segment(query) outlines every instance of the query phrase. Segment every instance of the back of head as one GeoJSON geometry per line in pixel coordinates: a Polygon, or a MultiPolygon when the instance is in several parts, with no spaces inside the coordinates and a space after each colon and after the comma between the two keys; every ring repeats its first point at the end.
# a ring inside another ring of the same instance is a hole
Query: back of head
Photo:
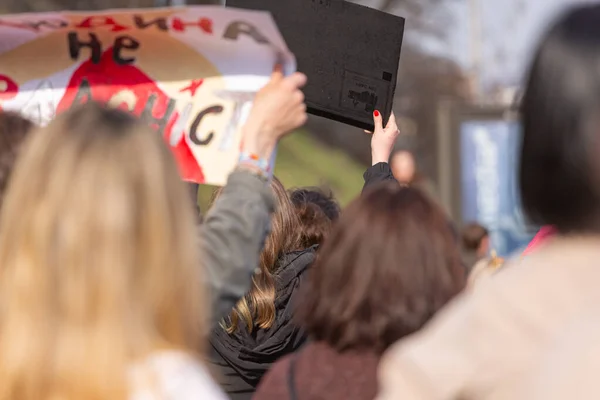
{"type": "Polygon", "coordinates": [[[577,7],[566,13],[554,24],[544,37],[537,51],[530,71],[522,106],[524,128],[520,170],[520,188],[524,208],[532,222],[542,225],[555,225],[560,232],[600,232],[600,224],[600,120],[598,111],[600,107],[600,49],[600,4],[577,7]]]}
{"type": "Polygon", "coordinates": [[[227,328],[227,332],[232,333],[237,329],[241,318],[247,330],[251,332],[255,327],[266,329],[272,326],[276,316],[275,303],[276,292],[274,275],[278,272],[280,258],[286,254],[301,249],[301,233],[299,229],[299,221],[287,192],[279,180],[274,176],[270,184],[276,201],[276,208],[271,220],[271,229],[260,256],[260,264],[257,272],[253,277],[252,286],[246,297],[240,300],[230,315],[227,328]]]}
{"type": "Polygon", "coordinates": [[[34,127],[33,123],[29,120],[16,113],[10,112],[0,111],[0,205],[1,205],[18,155],[28,134],[34,127]]]}
{"type": "Polygon", "coordinates": [[[470,223],[463,228],[461,237],[463,258],[466,264],[467,268],[472,268],[476,262],[487,255],[489,244],[489,233],[487,229],[481,225],[476,223],[470,223]]]}
{"type": "Polygon", "coordinates": [[[468,251],[478,251],[483,241],[489,234],[486,228],[476,223],[470,223],[463,228],[462,237],[462,244],[464,249],[468,251]]]}
{"type": "Polygon", "coordinates": [[[315,245],[321,244],[328,234],[334,221],[338,219],[340,211],[340,207],[331,192],[327,193],[318,188],[300,188],[292,191],[290,195],[291,200],[296,210],[299,219],[302,236],[302,247],[306,248],[315,245]]]}
{"type": "Polygon", "coordinates": [[[416,162],[414,156],[411,152],[407,151],[399,151],[392,156],[391,162],[391,166],[394,177],[402,184],[407,184],[411,183],[415,180],[416,172],[416,162]]]}
{"type": "Polygon", "coordinates": [[[200,350],[203,311],[192,207],[169,150],[159,137],[125,113],[89,104],[59,116],[50,125],[33,136],[17,163],[0,220],[0,343],[0,399],[127,399],[127,367],[157,349],[179,349],[192,352],[200,350]]]}
{"type": "Polygon", "coordinates": [[[347,207],[320,251],[320,255],[310,272],[303,301],[299,308],[299,317],[313,339],[325,341],[340,351],[363,348],[381,352],[398,339],[421,328],[435,312],[464,287],[465,275],[457,245],[443,212],[417,189],[387,184],[369,190],[347,207]]]}

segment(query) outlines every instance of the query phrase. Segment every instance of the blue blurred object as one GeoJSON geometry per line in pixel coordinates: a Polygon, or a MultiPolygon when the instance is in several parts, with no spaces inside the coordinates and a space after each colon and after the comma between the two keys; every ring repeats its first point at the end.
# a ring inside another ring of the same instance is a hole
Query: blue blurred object
{"type": "Polygon", "coordinates": [[[518,189],[517,172],[521,140],[520,125],[517,121],[494,120],[464,122],[460,128],[461,191],[462,197],[462,221],[467,222],[478,222],[490,231],[491,246],[502,257],[506,257],[527,244],[532,238],[534,233],[526,224],[521,207],[518,189]]]}

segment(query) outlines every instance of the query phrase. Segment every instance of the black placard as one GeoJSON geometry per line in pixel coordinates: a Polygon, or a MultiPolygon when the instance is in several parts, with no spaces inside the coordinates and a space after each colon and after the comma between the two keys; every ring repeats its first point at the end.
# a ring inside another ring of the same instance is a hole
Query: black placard
{"type": "Polygon", "coordinates": [[[270,11],[290,49],[297,56],[298,70],[308,75],[309,82],[304,91],[309,113],[335,120],[365,129],[373,130],[372,114],[374,110],[379,110],[387,121],[392,109],[405,22],[403,18],[342,0],[227,0],[227,6],[241,8],[270,11]]]}

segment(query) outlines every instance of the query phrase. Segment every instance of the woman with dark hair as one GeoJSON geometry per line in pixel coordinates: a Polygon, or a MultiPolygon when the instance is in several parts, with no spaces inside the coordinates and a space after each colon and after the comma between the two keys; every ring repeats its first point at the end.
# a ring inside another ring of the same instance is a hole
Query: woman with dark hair
{"type": "Polygon", "coordinates": [[[305,341],[306,335],[292,320],[293,308],[298,288],[305,273],[314,260],[315,254],[313,247],[305,249],[302,245],[299,224],[295,210],[284,188],[278,179],[273,178],[271,185],[276,204],[274,213],[271,219],[271,229],[261,254],[258,268],[253,278],[250,291],[238,303],[221,325],[213,330],[210,340],[211,346],[211,361],[217,368],[217,377],[222,387],[232,399],[249,399],[254,392],[257,384],[275,360],[298,349],[305,341]]]}
{"type": "Polygon", "coordinates": [[[317,188],[298,188],[290,192],[290,198],[295,208],[299,220],[301,233],[301,241],[303,246],[308,248],[312,246],[321,244],[328,235],[334,222],[338,219],[340,211],[340,207],[330,190],[327,194],[324,190],[317,188]]]}
{"type": "MultiPolygon", "coordinates": [[[[427,328],[410,339],[392,347],[380,366],[381,400],[402,399],[531,399],[531,395],[524,391],[530,380],[544,364],[564,334],[581,318],[600,313],[600,267],[600,122],[600,5],[586,5],[571,9],[549,29],[537,50],[530,72],[523,102],[523,140],[520,167],[520,187],[523,205],[531,221],[542,226],[552,226],[556,232],[516,265],[507,264],[493,277],[461,295],[452,305],[438,315],[427,328]]],[[[573,385],[572,398],[594,398],[591,394],[578,392],[573,385]]]]}
{"type": "MultiPolygon", "coordinates": [[[[258,384],[271,365],[280,358],[297,350],[306,340],[306,331],[292,320],[297,298],[305,299],[297,291],[307,270],[314,260],[316,246],[310,247],[303,240],[301,227],[292,202],[279,181],[275,179],[270,183],[275,200],[275,211],[272,217],[271,231],[267,239],[252,281],[252,288],[219,327],[213,330],[211,338],[211,360],[217,367],[217,376],[223,388],[232,399],[250,399],[258,384]]],[[[387,161],[399,132],[393,117],[383,128],[383,118],[379,112],[374,112],[375,128],[372,141],[373,165],[365,174],[365,186],[371,185],[378,180],[389,180],[385,171],[389,169],[387,161]]],[[[335,206],[323,208],[333,217],[337,216],[335,206]]]]}
{"type": "Polygon", "coordinates": [[[297,312],[298,319],[313,341],[296,353],[279,361],[266,376],[256,392],[255,399],[331,399],[335,400],[372,399],[377,394],[376,369],[381,353],[395,341],[420,329],[436,311],[464,287],[465,277],[459,251],[442,211],[418,190],[388,183],[369,189],[345,210],[321,250],[318,260],[310,272],[297,312]]]}

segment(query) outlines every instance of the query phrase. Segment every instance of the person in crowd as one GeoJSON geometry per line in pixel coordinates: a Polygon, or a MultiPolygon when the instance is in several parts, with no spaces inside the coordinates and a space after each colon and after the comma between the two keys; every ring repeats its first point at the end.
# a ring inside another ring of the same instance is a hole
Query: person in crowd
{"type": "Polygon", "coordinates": [[[204,217],[201,229],[200,242],[202,253],[202,261],[206,270],[212,303],[212,326],[218,326],[220,321],[229,314],[238,301],[245,296],[251,286],[254,272],[258,265],[262,249],[269,230],[272,215],[275,205],[270,183],[270,172],[267,167],[279,138],[307,122],[306,107],[301,89],[306,82],[306,76],[300,73],[284,77],[280,70],[275,70],[270,81],[255,97],[252,109],[243,130],[243,137],[240,160],[236,169],[230,176],[218,199],[204,217]]]}
{"type": "Polygon", "coordinates": [[[295,208],[299,220],[301,232],[301,242],[303,247],[306,248],[321,244],[328,235],[334,222],[338,219],[340,212],[340,207],[331,191],[327,192],[319,188],[298,188],[290,192],[290,198],[295,208]]]}
{"type": "MultiPolygon", "coordinates": [[[[300,232],[300,225],[290,198],[276,180],[272,185],[278,207],[273,217],[273,225],[260,261],[255,264],[258,268],[250,290],[220,327],[214,329],[211,338],[211,360],[215,365],[222,386],[232,399],[250,399],[258,384],[266,372],[276,360],[297,350],[306,340],[306,331],[293,322],[294,307],[297,302],[298,288],[315,256],[316,246],[305,248],[300,232]],[[288,243],[285,247],[281,243],[288,243]]],[[[376,128],[372,141],[373,166],[365,172],[365,186],[371,186],[376,182],[390,179],[386,171],[390,171],[387,163],[395,140],[399,133],[393,117],[384,130],[381,114],[374,114],[376,128]]],[[[228,187],[218,193],[216,206],[220,202],[228,187]]],[[[214,212],[211,207],[208,217],[214,212]]]]}
{"type": "Polygon", "coordinates": [[[298,320],[306,329],[312,341],[297,352],[277,362],[262,381],[254,398],[258,400],[275,399],[330,399],[334,400],[373,399],[377,392],[376,370],[380,355],[395,341],[418,330],[450,299],[463,289],[465,282],[465,273],[458,248],[442,211],[418,190],[389,183],[383,183],[368,190],[345,210],[321,250],[319,258],[311,271],[298,308],[298,320]]]}
{"type": "MultiPolygon", "coordinates": [[[[600,4],[573,6],[546,33],[534,56],[522,104],[523,138],[519,171],[522,202],[529,219],[540,226],[553,226],[556,232],[553,238],[514,265],[506,265],[495,277],[462,294],[423,330],[410,338],[393,346],[383,358],[379,373],[381,389],[378,399],[477,399],[481,400],[530,399],[529,393],[523,392],[554,350],[556,341],[577,319],[587,315],[600,313],[600,270],[597,264],[600,257],[600,200],[599,127],[597,107],[600,102],[600,70],[596,67],[600,61],[600,4]]],[[[588,393],[573,398],[595,398],[588,393]]]]}
{"type": "Polygon", "coordinates": [[[276,204],[271,224],[271,231],[265,243],[250,291],[238,303],[221,325],[213,330],[210,340],[211,347],[210,360],[214,365],[222,387],[232,399],[250,399],[259,381],[275,360],[298,349],[304,342],[306,338],[305,332],[292,321],[293,308],[297,298],[297,290],[304,278],[306,272],[315,259],[315,248],[303,248],[300,225],[295,209],[284,187],[277,179],[273,178],[271,185],[276,204]]]}
{"type": "Polygon", "coordinates": [[[470,268],[480,260],[489,256],[490,248],[490,239],[488,229],[477,223],[468,223],[463,229],[461,237],[462,241],[462,248],[465,258],[466,263],[470,268]]]}
{"type": "Polygon", "coordinates": [[[161,139],[127,114],[90,103],[58,117],[46,128],[34,135],[17,162],[0,217],[0,375],[1,379],[0,398],[9,400],[135,398],[164,390],[178,398],[179,390],[197,389],[197,395],[210,399],[224,399],[223,395],[198,360],[203,348],[201,329],[205,316],[201,272],[191,203],[171,155],[161,139]],[[180,385],[175,389],[170,385],[180,379],[180,385]]]}
{"type": "Polygon", "coordinates": [[[407,185],[413,183],[416,177],[417,170],[416,169],[416,162],[412,153],[407,151],[398,151],[392,156],[391,163],[392,172],[396,180],[402,184],[407,185]]]}
{"type": "Polygon", "coordinates": [[[363,192],[369,188],[383,182],[390,182],[399,184],[392,173],[392,170],[389,164],[391,154],[393,150],[396,140],[400,133],[396,121],[395,114],[392,112],[386,126],[383,125],[383,115],[377,110],[373,113],[374,125],[375,128],[373,132],[366,132],[371,135],[371,153],[372,166],[367,169],[363,176],[365,183],[363,188],[363,192]]]}
{"type": "Polygon", "coordinates": [[[180,181],[172,155],[160,138],[127,114],[91,103],[63,114],[31,139],[17,164],[0,218],[0,305],[0,375],[2,379],[0,398],[26,400],[59,399],[222,399],[226,398],[200,362],[210,325],[207,316],[211,307],[218,314],[240,298],[250,284],[254,257],[258,259],[274,205],[268,182],[268,172],[254,161],[268,159],[281,136],[304,123],[307,115],[300,89],[307,78],[300,73],[287,77],[275,72],[270,82],[258,94],[244,131],[244,150],[253,157],[243,157],[205,223],[199,248],[193,210],[185,185],[180,181]]]}
{"type": "Polygon", "coordinates": [[[432,182],[418,170],[414,154],[411,151],[401,150],[392,155],[391,160],[391,167],[393,175],[400,184],[405,185],[410,185],[418,188],[428,195],[434,200],[438,198],[435,188],[432,182]]]}
{"type": "Polygon", "coordinates": [[[34,124],[29,120],[17,113],[5,111],[0,111],[0,207],[1,205],[17,158],[20,153],[24,143],[29,134],[34,129],[34,124]]]}
{"type": "Polygon", "coordinates": [[[463,258],[466,268],[470,271],[474,270],[476,265],[481,269],[483,265],[489,264],[490,240],[488,229],[477,223],[468,223],[463,229],[461,235],[461,245],[463,258]]]}

